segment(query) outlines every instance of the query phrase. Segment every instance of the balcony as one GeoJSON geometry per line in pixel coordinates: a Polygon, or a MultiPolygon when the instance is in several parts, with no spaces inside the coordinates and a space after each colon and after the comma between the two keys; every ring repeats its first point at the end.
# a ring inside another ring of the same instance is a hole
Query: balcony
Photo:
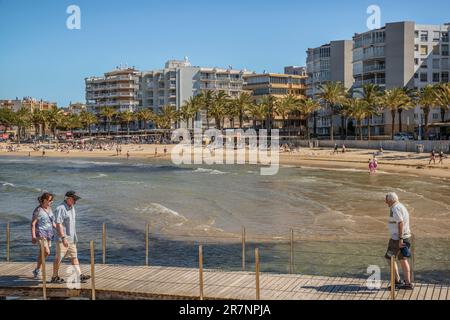
{"type": "Polygon", "coordinates": [[[370,65],[368,66],[364,66],[363,70],[364,73],[377,72],[385,71],[385,65],[370,65]]]}
{"type": "Polygon", "coordinates": [[[386,84],[386,82],[385,78],[379,78],[375,79],[371,79],[361,80],[355,81],[354,86],[357,87],[361,87],[366,84],[384,85],[386,84]]]}

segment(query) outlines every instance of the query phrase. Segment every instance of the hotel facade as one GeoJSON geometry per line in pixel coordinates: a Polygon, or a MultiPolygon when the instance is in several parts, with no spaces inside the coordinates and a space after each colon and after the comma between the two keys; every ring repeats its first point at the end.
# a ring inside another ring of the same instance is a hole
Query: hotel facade
{"type": "MultiPolygon", "coordinates": [[[[351,88],[354,82],[353,75],[353,42],[350,40],[339,40],[328,43],[315,48],[309,48],[307,52],[307,65],[306,69],[308,78],[306,83],[307,85],[306,95],[311,98],[318,98],[321,91],[320,86],[328,82],[334,82],[339,81],[347,88],[351,88]]],[[[308,125],[316,135],[329,135],[330,125],[331,121],[329,112],[325,107],[310,117],[308,125]]],[[[334,116],[333,120],[334,126],[334,133],[339,131],[340,116],[334,116]]]]}
{"type": "MultiPolygon", "coordinates": [[[[121,112],[127,110],[134,112],[146,108],[158,113],[163,106],[171,105],[178,111],[188,99],[205,91],[222,91],[234,98],[244,91],[244,75],[252,73],[245,70],[241,70],[192,66],[187,59],[183,60],[169,60],[163,69],[150,71],[139,71],[135,69],[118,69],[112,72],[106,73],[104,77],[99,78],[95,77],[86,78],[86,97],[88,110],[97,114],[106,106],[112,107],[121,112]]],[[[202,123],[206,125],[206,115],[201,113],[198,120],[202,119],[202,123]]]]}
{"type": "MultiPolygon", "coordinates": [[[[372,83],[380,86],[383,90],[398,87],[407,87],[413,89],[420,89],[429,84],[434,84],[442,82],[449,82],[449,36],[450,24],[438,25],[420,25],[413,22],[387,23],[383,28],[355,34],[350,42],[352,43],[351,62],[347,66],[351,65],[353,78],[351,86],[347,77],[341,75],[334,77],[327,77],[327,67],[323,72],[317,65],[317,51],[308,50],[308,61],[307,70],[310,77],[308,84],[308,96],[316,97],[319,92],[315,84],[322,82],[316,78],[324,77],[326,81],[342,81],[347,89],[352,89],[354,96],[360,96],[364,84],[372,83]]],[[[419,107],[402,113],[403,131],[414,132],[418,134],[419,127],[424,125],[423,113],[419,107]]],[[[376,116],[371,119],[372,135],[392,135],[392,118],[389,110],[385,110],[380,116],[376,116]]],[[[429,124],[446,121],[449,117],[448,112],[443,120],[439,109],[435,107],[430,114],[429,124]]],[[[319,125],[318,135],[325,135],[329,134],[329,123],[324,122],[319,125]]],[[[395,130],[399,131],[398,119],[397,115],[395,130]]],[[[326,54],[320,53],[320,62],[326,63],[321,56],[326,54]]],[[[321,110],[321,114],[326,114],[326,110],[321,110]]],[[[336,119],[335,124],[340,123],[340,119],[336,119]]],[[[363,125],[368,125],[367,120],[363,125]]]]}
{"type": "MultiPolygon", "coordinates": [[[[285,70],[291,74],[264,73],[262,74],[252,74],[244,76],[245,85],[244,85],[243,89],[251,93],[255,101],[258,102],[265,96],[270,95],[280,99],[289,95],[292,95],[300,99],[306,98],[306,81],[307,77],[304,68],[300,67],[286,67],[285,70]],[[301,74],[299,75],[293,73],[295,73],[301,74]]],[[[302,124],[302,119],[299,114],[291,113],[286,120],[288,122],[283,125],[282,117],[277,115],[273,121],[274,127],[282,128],[285,125],[289,128],[300,128],[302,124]]]]}

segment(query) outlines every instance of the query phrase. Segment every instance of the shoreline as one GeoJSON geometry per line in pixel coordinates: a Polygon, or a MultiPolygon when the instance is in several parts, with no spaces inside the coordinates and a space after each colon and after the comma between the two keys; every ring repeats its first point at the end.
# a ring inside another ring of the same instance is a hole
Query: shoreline
{"type": "MultiPolygon", "coordinates": [[[[347,149],[347,153],[343,154],[332,155],[332,149],[321,148],[317,149],[302,148],[299,152],[294,153],[284,152],[280,152],[279,162],[281,166],[306,167],[322,169],[359,170],[369,172],[368,167],[369,158],[373,158],[373,154],[374,150],[362,149],[347,149]]],[[[411,175],[422,177],[429,177],[441,179],[450,179],[450,159],[444,159],[444,165],[438,165],[439,159],[436,160],[436,165],[428,166],[429,158],[428,154],[421,154],[392,151],[385,151],[383,155],[377,157],[379,165],[379,169],[380,173],[411,175]]],[[[125,145],[121,155],[117,156],[114,150],[101,150],[89,151],[71,150],[70,153],[46,150],[45,158],[68,158],[111,159],[127,160],[127,152],[130,152],[130,160],[144,160],[149,162],[158,161],[171,161],[171,151],[174,145],[167,145],[167,155],[163,154],[164,145],[125,145]],[[154,148],[158,148],[158,155],[155,156],[154,148]]],[[[9,152],[0,149],[0,157],[17,157],[28,158],[30,152],[30,158],[42,158],[42,151],[35,151],[27,146],[19,151],[9,152]]]]}

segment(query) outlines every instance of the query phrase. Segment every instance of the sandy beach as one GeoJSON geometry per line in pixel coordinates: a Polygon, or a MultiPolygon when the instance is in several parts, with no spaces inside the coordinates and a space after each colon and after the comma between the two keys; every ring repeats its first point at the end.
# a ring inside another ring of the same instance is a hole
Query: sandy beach
{"type": "MultiPolygon", "coordinates": [[[[370,158],[373,158],[375,150],[359,149],[347,149],[346,153],[333,154],[333,150],[328,148],[312,149],[306,148],[302,148],[293,152],[280,152],[280,165],[320,168],[331,168],[368,170],[368,163],[370,158]]],[[[450,179],[450,159],[446,158],[443,165],[438,164],[439,158],[436,159],[436,165],[433,164],[429,165],[429,154],[423,153],[422,154],[392,151],[384,151],[383,155],[377,155],[380,171],[391,173],[450,179]]],[[[92,151],[70,150],[69,153],[52,150],[45,150],[45,157],[72,158],[100,158],[123,159],[127,159],[127,151],[130,155],[130,159],[136,159],[148,161],[171,161],[171,151],[174,145],[163,145],[159,144],[141,145],[131,145],[123,145],[121,155],[117,156],[115,150],[96,150],[92,151]],[[165,146],[168,152],[164,154],[165,146]],[[155,149],[157,149],[157,155],[155,155],[155,149]]],[[[33,150],[30,145],[21,145],[18,151],[14,152],[6,152],[6,143],[0,143],[0,156],[23,157],[42,157],[42,152],[33,150]]]]}

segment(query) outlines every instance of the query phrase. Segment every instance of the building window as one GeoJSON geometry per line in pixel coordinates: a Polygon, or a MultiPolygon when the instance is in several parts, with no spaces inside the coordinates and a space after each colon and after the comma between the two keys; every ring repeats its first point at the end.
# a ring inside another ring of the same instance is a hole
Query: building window
{"type": "Polygon", "coordinates": [[[440,55],[440,48],[439,44],[434,46],[433,47],[433,55],[440,55]]]}
{"type": "Polygon", "coordinates": [[[440,41],[440,36],[441,36],[439,31],[434,31],[433,34],[433,41],[440,41]]]}
{"type": "Polygon", "coordinates": [[[433,117],[432,115],[433,119],[434,120],[439,120],[440,115],[437,113],[433,113],[433,117]]]}
{"type": "Polygon", "coordinates": [[[440,82],[440,73],[433,73],[433,82],[437,83],[440,82]]]}
{"type": "Polygon", "coordinates": [[[450,63],[449,65],[450,60],[447,58],[443,58],[441,61],[441,68],[445,70],[446,69],[450,69],[450,63]]]}
{"type": "Polygon", "coordinates": [[[449,72],[442,72],[441,75],[441,82],[445,82],[443,83],[449,82],[449,72]]]}
{"type": "Polygon", "coordinates": [[[415,38],[418,39],[419,37],[419,31],[415,31],[415,38]]]}
{"type": "Polygon", "coordinates": [[[417,79],[419,78],[419,74],[417,73],[415,73],[414,78],[417,79]]]}
{"type": "Polygon", "coordinates": [[[442,35],[442,41],[445,42],[449,42],[449,33],[447,32],[443,32],[442,35]]]}
{"type": "Polygon", "coordinates": [[[439,69],[440,67],[440,60],[438,59],[433,59],[433,69],[439,69]]]}
{"type": "Polygon", "coordinates": [[[442,45],[442,56],[449,56],[449,45],[442,45]]]}
{"type": "Polygon", "coordinates": [[[421,31],[421,41],[426,42],[428,42],[428,31],[421,31]]]}
{"type": "Polygon", "coordinates": [[[414,59],[415,65],[418,65],[419,63],[419,59],[417,58],[414,59]]]}
{"type": "Polygon", "coordinates": [[[420,81],[423,82],[428,82],[428,74],[426,73],[421,73],[420,76],[420,81]]]}
{"type": "Polygon", "coordinates": [[[423,44],[420,48],[420,54],[423,55],[428,55],[428,46],[424,45],[423,44]]]}
{"type": "Polygon", "coordinates": [[[419,45],[416,44],[415,47],[415,51],[418,52],[419,50],[419,45]]]}
{"type": "Polygon", "coordinates": [[[425,59],[421,59],[421,68],[427,69],[426,68],[428,67],[427,62],[429,60],[425,59]]]}

